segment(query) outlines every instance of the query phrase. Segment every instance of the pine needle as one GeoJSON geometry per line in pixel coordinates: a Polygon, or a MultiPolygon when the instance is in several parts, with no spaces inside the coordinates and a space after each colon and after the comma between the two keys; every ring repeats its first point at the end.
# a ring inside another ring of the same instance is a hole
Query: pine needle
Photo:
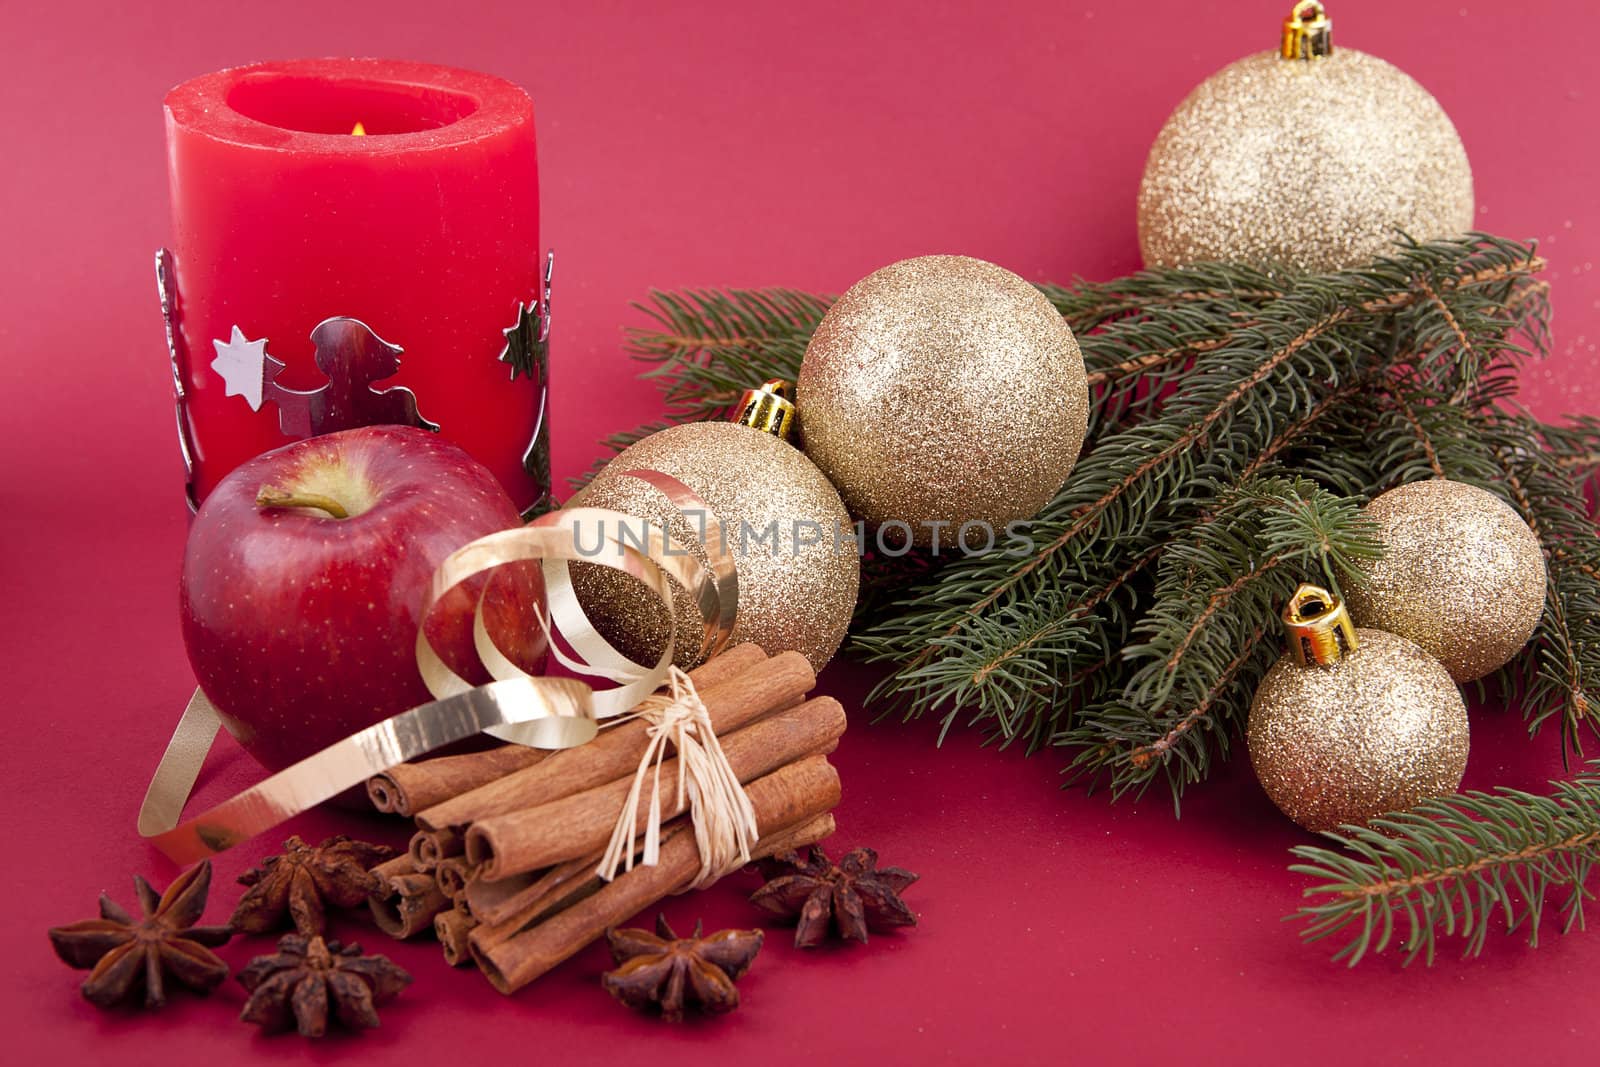
{"type": "Polygon", "coordinates": [[[1301,935],[1308,942],[1343,939],[1333,958],[1354,966],[1367,956],[1398,948],[1406,966],[1420,959],[1433,964],[1441,937],[1459,939],[1465,958],[1482,953],[1492,932],[1524,933],[1529,946],[1538,946],[1548,910],[1556,909],[1562,934],[1584,927],[1584,905],[1594,896],[1586,881],[1600,859],[1600,761],[1574,780],[1552,783],[1553,795],[1543,796],[1502,788],[1490,793],[1476,791],[1432,801],[1373,821],[1368,828],[1350,827],[1327,835],[1340,849],[1301,845],[1291,851],[1300,861],[1289,869],[1316,880],[1303,894],[1309,901],[1296,915],[1306,923],[1301,935]]]}
{"type": "MultiPolygon", "coordinates": [[[[1392,255],[1359,269],[1305,276],[1223,263],[1147,271],[1109,282],[1040,287],[1079,337],[1092,392],[1090,432],[1081,458],[1061,492],[1028,527],[1035,549],[1022,558],[999,552],[960,558],[868,557],[850,651],[892,669],[873,695],[885,713],[940,715],[946,730],[973,726],[1003,744],[1066,747],[1074,778],[1109,782],[1114,795],[1165,780],[1176,801],[1231,751],[1255,684],[1282,647],[1276,609],[1300,579],[1332,583],[1372,558],[1371,539],[1354,515],[1362,501],[1405,481],[1442,476],[1485,487],[1510,502],[1539,533],[1551,567],[1546,610],[1529,649],[1497,679],[1523,704],[1531,732],[1558,721],[1569,753],[1600,728],[1600,553],[1590,500],[1600,474],[1600,419],[1541,424],[1512,405],[1518,368],[1548,345],[1548,293],[1535,247],[1483,234],[1450,240],[1397,243],[1392,255]]],[[[657,292],[640,306],[650,321],[629,331],[629,347],[663,389],[668,423],[722,416],[742,391],[770,377],[795,377],[808,339],[833,299],[784,289],[657,292]]],[[[608,439],[620,449],[662,423],[608,439]]]]}
{"type": "MultiPolygon", "coordinates": [[[[1065,749],[1071,780],[1106,783],[1115,797],[1165,781],[1175,804],[1236,748],[1255,686],[1282,649],[1278,609],[1301,579],[1336,587],[1379,551],[1359,506],[1394,485],[1441,476],[1477,485],[1504,498],[1538,534],[1549,566],[1546,607],[1528,648],[1492,681],[1523,707],[1530,733],[1557,722],[1567,755],[1600,730],[1600,543],[1594,524],[1600,485],[1600,418],[1544,424],[1514,406],[1519,369],[1548,350],[1549,293],[1534,246],[1476,233],[1459,239],[1398,243],[1390,256],[1358,269],[1313,276],[1217,263],[1142,272],[1108,282],[1039,287],[1077,334],[1093,400],[1084,452],[1064,487],[1027,528],[1034,546],[1026,555],[867,557],[850,651],[891,668],[872,696],[885,714],[940,716],[944,730],[976,727],[997,743],[1065,749]]],[[[1351,935],[1338,957],[1352,962],[1403,939],[1409,959],[1433,957],[1438,937],[1461,936],[1469,953],[1480,951],[1494,923],[1537,937],[1546,902],[1559,894],[1563,929],[1581,923],[1586,879],[1600,849],[1600,783],[1593,766],[1546,798],[1506,790],[1436,801],[1333,839],[1347,851],[1299,848],[1300,870],[1323,880],[1309,892],[1307,939],[1351,935]]],[[[785,289],[653,292],[628,343],[663,390],[668,419],[606,440],[614,451],[669,423],[723,416],[745,388],[797,374],[807,341],[833,299],[785,289]]]]}

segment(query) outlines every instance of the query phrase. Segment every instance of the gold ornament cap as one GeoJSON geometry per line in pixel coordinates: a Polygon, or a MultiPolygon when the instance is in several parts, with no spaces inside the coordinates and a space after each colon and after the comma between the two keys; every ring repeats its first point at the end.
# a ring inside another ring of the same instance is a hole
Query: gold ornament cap
{"type": "Polygon", "coordinates": [[[747,390],[742,394],[737,411],[731,421],[763,431],[786,441],[791,437],[796,408],[789,395],[793,385],[783,379],[769,379],[757,388],[747,390]]]}
{"type": "Polygon", "coordinates": [[[1337,663],[1359,647],[1355,629],[1342,600],[1324,588],[1303,582],[1293,595],[1282,613],[1292,655],[1300,666],[1327,666],[1337,663]]]}
{"type": "Polygon", "coordinates": [[[1323,4],[1314,0],[1299,0],[1283,23],[1280,51],[1282,58],[1292,60],[1308,60],[1331,55],[1333,51],[1331,36],[1331,20],[1327,17],[1323,4]]]}

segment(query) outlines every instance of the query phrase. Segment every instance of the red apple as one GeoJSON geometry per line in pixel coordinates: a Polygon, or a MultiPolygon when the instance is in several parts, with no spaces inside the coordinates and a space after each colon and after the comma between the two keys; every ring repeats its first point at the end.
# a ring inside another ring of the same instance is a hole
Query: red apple
{"type": "MultiPolygon", "coordinates": [[[[414,648],[429,578],[446,555],[479,536],[521,525],[516,505],[490,472],[461,449],[423,430],[394,425],[349,430],[296,442],[251,460],[231,472],[203,502],[189,533],[181,580],[181,615],[186,650],[200,686],[217,708],[230,732],[268,769],[281,769],[345,736],[430,699],[416,666],[414,648]]],[[[486,620],[511,659],[533,671],[545,652],[534,614],[543,592],[535,569],[498,572],[486,602],[486,620]]],[[[461,585],[428,617],[429,637],[446,664],[474,681],[483,681],[472,647],[471,622],[479,587],[461,585]]]]}

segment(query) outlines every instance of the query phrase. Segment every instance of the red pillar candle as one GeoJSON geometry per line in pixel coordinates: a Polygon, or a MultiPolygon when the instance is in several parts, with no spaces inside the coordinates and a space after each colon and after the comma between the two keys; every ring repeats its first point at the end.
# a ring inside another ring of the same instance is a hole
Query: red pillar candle
{"type": "Polygon", "coordinates": [[[524,343],[538,325],[520,309],[536,305],[541,286],[535,134],[531,99],[521,88],[497,77],[422,63],[365,58],[262,63],[205,75],[172,89],[164,102],[174,234],[165,279],[181,434],[189,462],[192,500],[200,500],[238,463],[292,439],[355,422],[405,421],[412,410],[489,467],[524,508],[550,489],[532,442],[543,413],[543,381],[536,361],[530,373],[515,373],[505,331],[522,321],[524,343]],[[223,361],[262,363],[262,353],[285,366],[266,365],[266,381],[229,381],[223,361]],[[333,316],[357,319],[375,335],[332,329],[312,333],[333,316]],[[372,397],[395,386],[411,390],[415,403],[396,393],[372,397]],[[304,395],[323,387],[321,400],[304,395]]]}

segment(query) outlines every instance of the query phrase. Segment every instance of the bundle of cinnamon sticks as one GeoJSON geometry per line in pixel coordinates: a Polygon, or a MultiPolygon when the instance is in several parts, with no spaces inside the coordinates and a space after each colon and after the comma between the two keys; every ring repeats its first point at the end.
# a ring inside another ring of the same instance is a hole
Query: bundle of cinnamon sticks
{"type": "MultiPolygon", "coordinates": [[[[675,756],[648,779],[634,832],[645,832],[652,784],[658,792],[662,823],[658,863],[629,870],[607,883],[596,873],[649,742],[649,723],[636,719],[608,729],[582,747],[552,752],[513,745],[401,765],[368,781],[368,793],[378,810],[415,818],[418,829],[407,853],[375,868],[385,890],[370,903],[380,929],[402,939],[434,930],[451,965],[475,963],[501,993],[511,993],[547,972],[622,921],[694,883],[702,867],[695,835],[680,800],[675,756]]],[[[755,858],[814,843],[832,834],[841,784],[828,758],[847,725],[843,708],[832,697],[807,698],[816,677],[805,657],[793,651],[769,657],[755,644],[735,646],[690,673],[731,768],[750,798],[760,832],[755,858]]]]}

